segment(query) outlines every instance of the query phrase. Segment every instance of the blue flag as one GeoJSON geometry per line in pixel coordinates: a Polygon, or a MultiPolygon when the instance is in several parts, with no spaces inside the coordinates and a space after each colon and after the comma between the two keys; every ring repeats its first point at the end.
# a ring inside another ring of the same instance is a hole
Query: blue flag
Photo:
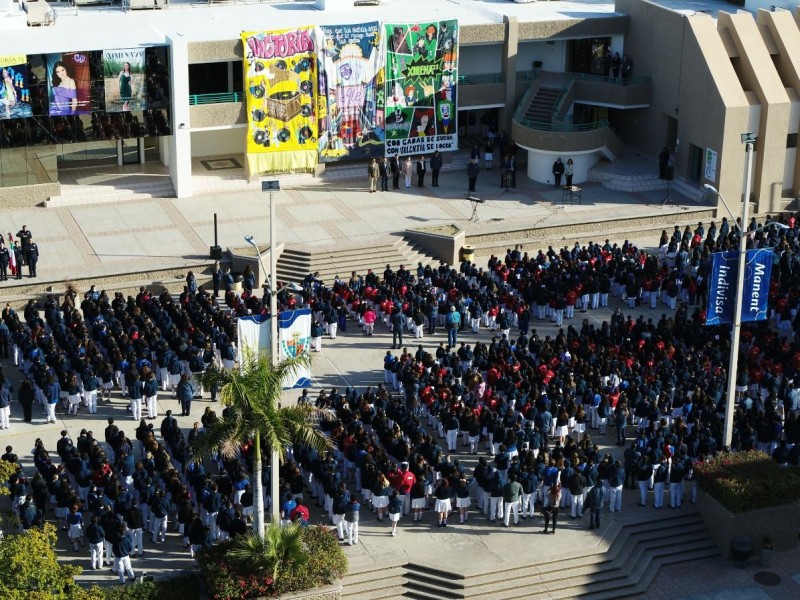
{"type": "MultiPolygon", "coordinates": [[[[708,299],[706,325],[729,324],[733,322],[735,303],[739,253],[735,251],[713,253],[708,299]]],[[[747,250],[744,283],[740,300],[742,304],[742,322],[748,322],[766,320],[767,316],[770,283],[773,255],[772,248],[747,250]]]]}

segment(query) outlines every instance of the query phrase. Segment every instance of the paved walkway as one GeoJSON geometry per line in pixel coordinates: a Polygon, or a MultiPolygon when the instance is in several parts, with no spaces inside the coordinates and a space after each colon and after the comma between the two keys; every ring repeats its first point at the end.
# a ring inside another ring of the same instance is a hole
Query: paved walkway
{"type": "MultiPolygon", "coordinates": [[[[226,195],[216,193],[185,200],[169,199],[124,203],[109,203],[68,208],[11,210],[0,213],[1,230],[14,232],[27,223],[41,248],[40,277],[58,281],[77,274],[98,275],[150,265],[182,264],[187,258],[205,255],[213,239],[213,212],[220,216],[220,245],[237,247],[245,234],[254,234],[261,243],[267,241],[267,197],[262,193],[240,192],[226,195]]],[[[622,215],[630,216],[656,214],[661,193],[630,194],[611,192],[599,186],[586,186],[583,206],[559,208],[560,192],[527,182],[506,195],[488,185],[488,174],[483,174],[477,188],[489,201],[480,208],[481,221],[474,225],[467,222],[471,209],[461,193],[466,178],[451,172],[442,176],[442,187],[369,194],[363,181],[348,181],[287,189],[277,195],[280,241],[289,244],[296,242],[330,247],[340,240],[362,240],[408,227],[456,222],[469,230],[492,227],[500,230],[545,222],[552,224],[622,215]]],[[[388,536],[388,526],[367,515],[362,523],[362,545],[345,549],[353,565],[388,563],[428,555],[431,561],[458,554],[458,560],[507,559],[510,553],[523,552],[531,547],[529,534],[539,528],[532,522],[507,531],[473,516],[467,526],[436,530],[431,514],[422,525],[403,521],[399,537],[388,536]]],[[[751,579],[755,570],[733,571],[725,560],[665,569],[644,598],[658,599],[684,597],[694,600],[735,598],[706,595],[735,587],[742,593],[753,588],[752,598],[800,598],[800,562],[795,553],[779,553],[773,570],[783,578],[778,587],[760,587],[751,579]]],[[[381,358],[390,344],[390,334],[382,327],[374,337],[366,338],[352,325],[334,341],[324,339],[323,352],[314,358],[314,395],[321,388],[374,385],[382,381],[381,358]]],[[[38,436],[53,452],[61,429],[66,429],[75,440],[83,427],[93,430],[100,439],[108,417],[114,416],[129,434],[136,426],[124,410],[125,403],[115,392],[113,404],[101,406],[97,415],[60,416],[57,425],[46,425],[38,414],[35,424],[22,423],[19,406],[14,404],[11,429],[0,434],[0,443],[12,445],[31,470],[29,450],[38,436]]],[[[191,561],[176,534],[171,534],[167,543],[156,547],[146,542],[146,558],[134,561],[134,570],[158,574],[177,569],[191,569],[191,561]]],[[[578,545],[599,543],[599,537],[568,518],[560,534],[547,539],[556,552],[567,552],[578,545]]],[[[65,539],[58,540],[61,559],[87,567],[89,554],[71,552],[65,539]]],[[[206,400],[194,404],[192,417],[178,417],[182,427],[190,427],[206,407],[219,408],[206,400]]],[[[602,322],[618,304],[614,301],[609,309],[576,314],[575,325],[585,318],[602,322]]],[[[81,578],[85,582],[113,583],[110,571],[86,571],[81,578]]],[[[636,500],[626,492],[621,518],[631,518],[636,500]]],[[[533,325],[541,336],[557,333],[553,325],[538,321],[533,325]]],[[[442,333],[421,342],[431,350],[446,338],[442,333]]],[[[633,312],[659,318],[665,307],[653,311],[639,307],[633,312]]],[[[178,407],[172,398],[160,399],[160,412],[178,407]]],[[[603,447],[619,453],[610,437],[598,438],[603,447]]],[[[484,330],[477,336],[465,335],[467,341],[489,340],[490,334],[484,330]]],[[[16,369],[3,360],[5,371],[17,379],[16,369]]],[[[678,216],[683,212],[680,206],[664,208],[678,216]]],[[[471,466],[470,457],[462,457],[471,466]]]]}
{"type": "MultiPolygon", "coordinates": [[[[531,182],[521,175],[518,189],[504,193],[499,187],[499,171],[482,172],[477,184],[478,195],[487,202],[479,206],[479,222],[469,222],[472,209],[465,197],[466,177],[457,172],[442,172],[440,187],[413,188],[370,194],[366,180],[341,180],[321,185],[316,181],[289,178],[285,189],[275,195],[278,237],[285,245],[304,244],[326,250],[344,241],[366,245],[382,240],[386,234],[411,228],[454,223],[469,233],[501,232],[517,229],[590,222],[602,223],[612,218],[646,218],[653,215],[673,214],[677,220],[685,220],[686,209],[699,206],[686,199],[661,209],[662,190],[634,193],[611,191],[597,184],[585,184],[582,206],[561,206],[561,191],[531,182]]],[[[72,206],[0,210],[0,232],[15,234],[26,223],[40,247],[39,281],[59,282],[70,276],[111,274],[142,271],[150,267],[176,267],[208,256],[208,247],[214,243],[213,217],[217,212],[219,243],[224,248],[244,245],[243,235],[254,235],[261,244],[269,240],[268,196],[251,188],[226,192],[201,193],[223,187],[238,188],[221,174],[213,185],[214,170],[198,175],[200,195],[187,199],[162,198],[72,206]]],[[[127,166],[119,174],[120,187],[131,177],[127,166]]],[[[634,240],[641,245],[653,245],[654,240],[634,240]]],[[[145,172],[159,167],[145,164],[145,172]]],[[[114,182],[104,177],[105,184],[114,182]]]]}

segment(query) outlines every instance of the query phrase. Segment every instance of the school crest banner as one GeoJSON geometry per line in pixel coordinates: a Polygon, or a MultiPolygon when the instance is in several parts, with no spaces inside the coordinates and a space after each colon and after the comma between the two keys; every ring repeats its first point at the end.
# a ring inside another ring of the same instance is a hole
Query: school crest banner
{"type": "Polygon", "coordinates": [[[409,24],[385,24],[386,70],[386,155],[429,154],[436,150],[441,152],[458,150],[457,129],[458,21],[454,20],[425,21],[409,24]]]}
{"type": "MultiPolygon", "coordinates": [[[[310,333],[312,321],[311,309],[300,309],[298,310],[280,312],[278,319],[279,349],[279,357],[281,361],[310,353],[310,333]]],[[[311,374],[309,368],[301,368],[291,381],[284,381],[284,389],[311,387],[311,374]]]]}
{"type": "Polygon", "coordinates": [[[380,23],[376,22],[348,25],[322,26],[317,27],[319,70],[317,108],[319,127],[319,159],[324,162],[384,155],[384,85],[383,54],[380,40],[381,30],[380,23]]]}
{"type": "Polygon", "coordinates": [[[310,171],[316,167],[318,128],[315,107],[315,98],[317,82],[317,64],[313,26],[286,30],[242,33],[244,57],[243,61],[248,124],[247,137],[247,160],[250,174],[285,172],[310,171]]]}
{"type": "MultiPolygon", "coordinates": [[[[734,318],[739,255],[739,251],[726,251],[712,254],[712,265],[708,296],[706,325],[731,324],[734,318]]],[[[746,255],[745,274],[740,300],[742,307],[741,322],[747,322],[767,320],[768,304],[773,255],[771,248],[748,250],[746,255]]]]}

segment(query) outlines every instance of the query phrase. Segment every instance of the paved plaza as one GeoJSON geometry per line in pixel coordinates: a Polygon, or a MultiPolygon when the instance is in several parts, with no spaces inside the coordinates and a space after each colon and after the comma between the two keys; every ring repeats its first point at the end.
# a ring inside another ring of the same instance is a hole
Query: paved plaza
{"type": "MultiPolygon", "coordinates": [[[[213,241],[213,212],[219,214],[221,246],[239,246],[247,233],[266,243],[268,228],[266,195],[250,191],[215,192],[189,199],[159,199],[55,208],[17,209],[0,212],[1,230],[15,232],[27,223],[40,247],[39,277],[52,282],[54,294],[63,291],[63,280],[79,275],[99,277],[117,272],[182,264],[206,256],[213,241]]],[[[279,242],[312,244],[331,249],[340,241],[372,240],[413,226],[455,223],[471,232],[492,227],[507,229],[583,221],[598,221],[597,240],[603,237],[602,220],[623,215],[646,218],[661,211],[672,211],[679,220],[689,202],[659,209],[660,191],[631,194],[612,192],[598,185],[586,187],[583,206],[560,208],[560,191],[528,183],[505,195],[492,186],[477,224],[467,222],[472,208],[462,199],[466,178],[452,172],[441,175],[442,187],[369,194],[365,180],[354,180],[287,188],[277,196],[279,242]]],[[[478,569],[483,565],[507,562],[530,564],[541,527],[537,518],[509,531],[472,512],[468,525],[449,524],[446,531],[435,528],[433,514],[427,513],[422,524],[403,518],[397,538],[390,537],[388,522],[378,523],[369,511],[363,511],[359,546],[344,548],[354,569],[413,560],[446,569],[448,565],[478,569]]],[[[800,555],[796,552],[781,552],[770,570],[781,577],[777,586],[761,586],[752,578],[761,568],[737,569],[721,557],[699,564],[687,564],[664,568],[642,598],[701,600],[779,599],[800,598],[800,555]]],[[[314,356],[312,397],[321,389],[373,386],[383,381],[382,357],[391,345],[391,334],[382,326],[367,339],[353,322],[335,340],[323,339],[322,352],[314,356]]],[[[13,404],[11,429],[0,434],[2,445],[12,445],[32,475],[30,450],[38,437],[52,453],[62,428],[76,440],[82,428],[92,429],[99,439],[111,415],[130,438],[136,425],[124,408],[128,403],[115,390],[112,403],[100,405],[97,415],[59,416],[57,424],[45,424],[43,415],[35,411],[33,424],[24,424],[18,402],[13,404]]],[[[565,556],[577,549],[602,545],[605,533],[615,520],[633,520],[651,509],[637,507],[636,492],[625,492],[622,514],[604,516],[603,529],[590,533],[583,522],[563,517],[558,534],[547,538],[548,553],[565,556]]],[[[146,540],[144,557],[134,561],[134,571],[157,575],[192,568],[192,561],[176,533],[170,534],[166,543],[155,546],[146,540]]],[[[584,318],[600,323],[621,303],[614,298],[608,308],[581,313],[563,324],[579,327],[584,318]]],[[[74,553],[63,536],[57,546],[62,560],[89,568],[89,552],[74,553]]],[[[207,399],[193,402],[191,417],[177,417],[181,427],[189,429],[207,407],[221,411],[207,399]]],[[[111,571],[88,570],[80,578],[87,583],[114,583],[111,571]]],[[[442,332],[419,341],[407,337],[405,345],[413,349],[420,342],[431,352],[447,336],[442,332]]],[[[179,415],[177,401],[160,393],[157,428],[167,408],[179,415]]],[[[603,448],[621,456],[613,431],[597,440],[603,448]]],[[[657,320],[668,308],[661,306],[654,310],[639,307],[625,314],[643,314],[657,320]]],[[[552,323],[532,320],[540,337],[558,333],[552,323]]],[[[490,341],[492,334],[484,329],[479,334],[465,333],[458,341],[490,341]]],[[[18,388],[18,372],[9,361],[2,363],[18,388]]],[[[323,519],[311,500],[312,522],[323,519]]],[[[471,469],[475,457],[457,455],[471,469]]],[[[645,247],[656,240],[631,240],[645,247]]],[[[293,401],[297,392],[286,392],[285,401],[293,401]]],[[[694,511],[688,504],[681,510],[694,511]]]]}

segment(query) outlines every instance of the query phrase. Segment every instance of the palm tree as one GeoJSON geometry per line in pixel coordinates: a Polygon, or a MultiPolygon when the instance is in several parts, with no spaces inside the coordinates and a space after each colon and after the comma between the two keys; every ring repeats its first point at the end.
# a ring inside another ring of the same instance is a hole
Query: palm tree
{"type": "MultiPolygon", "coordinates": [[[[310,364],[310,355],[306,354],[273,365],[269,356],[246,351],[238,369],[229,370],[212,366],[199,379],[205,389],[217,388],[221,404],[233,409],[232,414],[208,427],[206,433],[195,441],[194,448],[199,456],[208,456],[217,450],[224,458],[234,458],[246,443],[253,441],[253,488],[255,508],[254,528],[261,540],[265,538],[262,474],[262,442],[271,454],[271,475],[274,491],[279,477],[279,465],[287,448],[293,444],[306,444],[321,453],[332,446],[330,438],[314,425],[319,416],[327,416],[327,412],[305,405],[282,407],[280,401],[284,382],[296,374],[299,369],[310,364]]],[[[279,516],[280,499],[272,496],[272,520],[277,523],[279,516]]]]}
{"type": "Polygon", "coordinates": [[[247,566],[250,571],[269,571],[273,581],[277,581],[280,570],[291,560],[296,565],[304,564],[309,558],[302,542],[302,528],[294,523],[284,527],[274,522],[266,528],[266,534],[263,539],[253,533],[235,538],[228,553],[231,558],[247,566]]]}

